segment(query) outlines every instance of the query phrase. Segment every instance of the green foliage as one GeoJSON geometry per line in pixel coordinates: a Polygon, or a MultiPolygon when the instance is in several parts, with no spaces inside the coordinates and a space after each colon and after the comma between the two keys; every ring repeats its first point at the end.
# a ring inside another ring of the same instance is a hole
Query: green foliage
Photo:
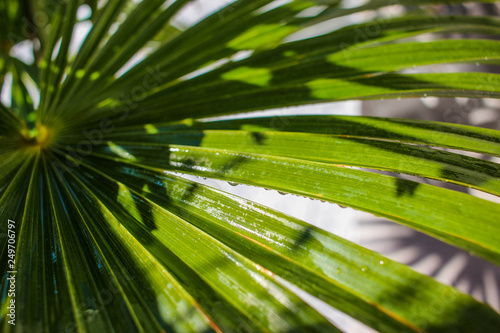
{"type": "Polygon", "coordinates": [[[327,116],[283,116],[204,121],[208,117],[329,101],[436,96],[500,98],[500,75],[486,72],[408,73],[407,69],[434,64],[469,63],[500,64],[499,19],[495,17],[433,16],[432,9],[449,1],[401,1],[406,13],[374,18],[305,38],[296,37],[315,24],[327,25],[340,18],[393,5],[390,1],[372,0],[358,7],[345,8],[336,0],[295,0],[271,6],[272,0],[237,0],[188,28],[173,24],[178,13],[190,4],[190,0],[129,2],[125,0],[91,1],[0,2],[0,79],[12,77],[10,105],[0,104],[0,222],[0,271],[16,271],[15,296],[8,294],[8,274],[2,275],[0,331],[6,332],[335,332],[339,330],[291,290],[290,283],[380,332],[493,332],[500,327],[500,315],[488,306],[388,258],[294,218],[242,198],[175,175],[180,173],[258,186],[335,203],[382,216],[425,233],[500,265],[500,205],[472,195],[369,171],[384,170],[453,183],[500,196],[500,166],[493,162],[457,153],[462,150],[500,157],[500,133],[494,130],[437,122],[367,117],[327,116]],[[75,57],[69,53],[80,5],[92,7],[92,28],[75,57]],[[35,41],[35,64],[29,65],[10,55],[12,46],[24,40],[35,41]],[[15,221],[15,264],[7,234],[8,220],[15,221]],[[11,299],[16,301],[16,326],[8,324],[11,299]],[[475,38],[446,39],[450,33],[471,33],[475,38]],[[41,25],[35,14],[50,13],[50,20],[41,25]],[[29,84],[35,84],[41,100],[29,94],[29,84]],[[414,38],[426,34],[433,39],[423,43],[414,38]]]}

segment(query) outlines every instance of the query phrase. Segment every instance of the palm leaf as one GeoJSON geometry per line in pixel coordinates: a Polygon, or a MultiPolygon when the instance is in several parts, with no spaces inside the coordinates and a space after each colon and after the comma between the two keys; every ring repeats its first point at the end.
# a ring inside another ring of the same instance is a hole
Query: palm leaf
{"type": "MultiPolygon", "coordinates": [[[[273,108],[341,100],[425,97],[500,97],[500,76],[487,72],[425,72],[425,66],[436,64],[471,63],[498,65],[500,60],[499,21],[496,17],[445,16],[434,19],[430,10],[443,1],[404,1],[405,14],[363,20],[337,28],[341,19],[390,5],[377,0],[349,9],[337,1],[236,0],[187,28],[175,22],[192,0],[134,2],[111,0],[102,3],[73,1],[56,3],[50,23],[36,31],[44,55],[32,67],[11,56],[7,43],[0,54],[0,77],[12,76],[10,103],[0,105],[0,196],[2,236],[0,266],[3,272],[15,271],[15,295],[10,294],[9,272],[2,277],[2,316],[0,323],[3,332],[162,332],[338,332],[337,328],[302,297],[297,288],[381,332],[493,332],[500,326],[500,315],[487,305],[366,248],[277,211],[175,174],[199,176],[262,187],[347,206],[396,221],[500,265],[499,204],[464,193],[374,172],[387,171],[454,183],[498,196],[500,192],[500,167],[496,162],[464,155],[465,151],[500,157],[500,132],[455,124],[389,118],[330,116],[231,117],[227,120],[205,118],[273,108]],[[92,10],[92,28],[74,58],[70,56],[79,6],[85,2],[92,10]],[[40,102],[37,108],[27,86],[28,77],[39,88],[40,102]],[[474,38],[447,39],[448,33],[474,33],[474,38]],[[327,28],[322,34],[307,34],[309,28],[318,24],[327,28]],[[15,223],[15,253],[7,231],[15,223]],[[9,316],[12,300],[16,303],[15,326],[9,316]],[[426,43],[418,39],[421,35],[432,36],[426,43]],[[407,72],[422,66],[421,72],[407,72]]],[[[13,2],[0,5],[2,34],[12,32],[23,16],[13,2]]],[[[33,8],[47,8],[36,0],[33,8]]]]}

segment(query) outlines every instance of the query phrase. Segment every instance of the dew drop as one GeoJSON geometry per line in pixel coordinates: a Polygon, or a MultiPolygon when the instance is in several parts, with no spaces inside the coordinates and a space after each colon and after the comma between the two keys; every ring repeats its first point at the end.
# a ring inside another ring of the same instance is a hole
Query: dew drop
{"type": "Polygon", "coordinates": [[[369,269],[365,266],[364,265],[361,269],[362,272],[364,272],[368,270],[369,269]]]}
{"type": "Polygon", "coordinates": [[[488,60],[488,57],[484,57],[484,60],[488,60]]]}
{"type": "Polygon", "coordinates": [[[384,264],[384,261],[380,261],[379,264],[382,265],[384,264]]]}
{"type": "Polygon", "coordinates": [[[232,182],[228,181],[227,183],[231,186],[238,186],[239,184],[235,182],[232,182]]]}

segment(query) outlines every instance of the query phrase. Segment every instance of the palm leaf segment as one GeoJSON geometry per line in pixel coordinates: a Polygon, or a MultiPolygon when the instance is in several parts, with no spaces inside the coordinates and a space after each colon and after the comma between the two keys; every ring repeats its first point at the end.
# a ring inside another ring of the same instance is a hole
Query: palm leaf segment
{"type": "MultiPolygon", "coordinates": [[[[430,1],[401,1],[401,5],[422,5],[425,10],[388,18],[376,18],[307,38],[296,37],[312,25],[386,7],[388,2],[375,0],[354,8],[345,8],[337,1],[302,1],[239,0],[188,28],[175,28],[170,24],[190,0],[133,2],[110,0],[98,7],[93,3],[92,29],[74,58],[69,51],[80,1],[61,2],[54,10],[48,27],[38,35],[43,47],[36,66],[29,66],[8,55],[9,44],[3,43],[0,71],[13,77],[11,106],[0,107],[0,197],[2,234],[6,230],[8,219],[16,221],[17,251],[14,270],[8,267],[8,237],[1,239],[1,272],[16,270],[17,326],[7,324],[7,275],[2,276],[2,331],[7,332],[88,332],[222,331],[227,332],[326,332],[338,329],[294,293],[297,287],[371,327],[384,332],[492,332],[500,326],[500,316],[488,306],[367,249],[261,205],[177,176],[181,173],[264,187],[341,204],[392,219],[500,264],[500,205],[459,192],[374,173],[368,170],[389,170],[458,184],[496,195],[500,195],[500,169],[496,163],[434,148],[442,147],[500,157],[500,134],[496,131],[452,124],[384,118],[327,116],[269,117],[203,121],[204,118],[284,106],[352,99],[398,98],[431,96],[500,97],[500,75],[480,72],[400,73],[404,69],[432,64],[474,62],[496,65],[500,59],[500,42],[490,38],[500,35],[498,17],[429,16],[430,1]],[[36,108],[26,86],[27,75],[36,83],[41,96],[36,108]],[[484,38],[443,40],[444,34],[469,31],[484,38]],[[415,42],[413,36],[432,34],[432,42],[415,42]]],[[[7,17],[16,2],[2,6],[2,38],[12,32],[22,14],[7,17]]]]}

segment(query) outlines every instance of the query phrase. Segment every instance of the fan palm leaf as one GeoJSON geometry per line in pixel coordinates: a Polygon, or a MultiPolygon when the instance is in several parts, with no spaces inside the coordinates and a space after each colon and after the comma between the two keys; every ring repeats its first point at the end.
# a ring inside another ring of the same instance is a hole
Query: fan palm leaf
{"type": "Polygon", "coordinates": [[[9,103],[0,104],[0,223],[3,237],[0,245],[2,277],[2,317],[0,323],[3,332],[337,332],[337,328],[300,296],[300,289],[380,332],[492,332],[500,328],[500,315],[487,305],[364,247],[257,203],[183,177],[189,175],[257,186],[347,206],[398,222],[500,265],[500,206],[494,202],[449,189],[372,172],[378,170],[407,174],[456,184],[500,196],[500,166],[491,160],[463,155],[465,151],[500,157],[500,132],[457,124],[402,119],[316,115],[212,118],[260,110],[333,101],[425,97],[500,97],[500,75],[488,72],[427,72],[427,65],[457,63],[500,63],[499,18],[491,16],[433,16],[432,10],[448,1],[399,1],[408,11],[387,17],[358,15],[379,12],[393,3],[375,0],[350,8],[335,0],[305,1],[237,0],[188,27],[174,23],[193,0],[128,2],[124,0],[86,1],[68,0],[49,5],[36,1],[33,8],[51,12],[50,23],[23,39],[37,39],[40,55],[31,66],[11,56],[12,33],[23,35],[15,26],[24,17],[11,0],[0,6],[2,41],[0,75],[12,85],[9,103]],[[88,3],[92,27],[75,56],[70,53],[79,22],[77,11],[88,3]],[[364,19],[346,26],[341,19],[355,15],[364,19]],[[39,101],[30,94],[28,81],[37,85],[39,101]],[[470,33],[471,38],[445,38],[451,33],[470,33]],[[325,30],[320,34],[309,32],[320,25],[325,30]],[[432,36],[424,43],[418,36],[432,36]]]}

